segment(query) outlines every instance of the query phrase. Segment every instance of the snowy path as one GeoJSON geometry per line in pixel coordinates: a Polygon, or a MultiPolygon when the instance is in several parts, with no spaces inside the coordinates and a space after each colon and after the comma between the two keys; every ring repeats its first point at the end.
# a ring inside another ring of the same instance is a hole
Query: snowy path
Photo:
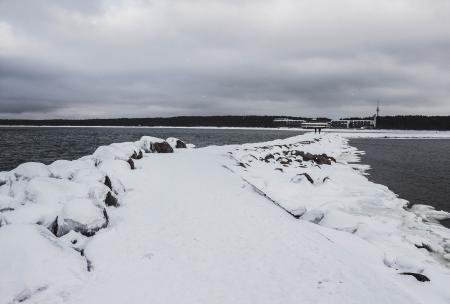
{"type": "MultiPolygon", "coordinates": [[[[358,235],[332,229],[294,218],[257,192],[243,180],[264,172],[267,168],[252,172],[250,167],[241,173],[228,152],[233,151],[235,157],[247,158],[240,147],[212,147],[197,150],[178,150],[172,154],[145,154],[143,159],[135,161],[136,170],[132,170],[119,166],[111,166],[107,173],[120,179],[127,191],[119,196],[121,205],[117,208],[108,207],[109,225],[87,241],[83,254],[91,262],[92,270],[75,272],[68,269],[62,286],[45,285],[45,289],[33,292],[27,300],[31,303],[449,303],[450,293],[445,287],[450,281],[449,270],[432,264],[432,282],[419,282],[412,277],[399,275],[397,270],[386,266],[383,260],[385,249],[380,243],[368,241],[358,235]]],[[[305,199],[312,190],[301,184],[290,184],[304,191],[305,199]]],[[[266,178],[267,191],[271,191],[272,173],[267,173],[266,178]]],[[[11,298],[0,297],[0,303],[11,303],[11,298]]],[[[0,244],[2,244],[2,231],[11,224],[0,228],[0,244]]],[[[23,273],[26,277],[34,269],[24,269],[23,273]]],[[[0,274],[0,283],[8,280],[5,275],[0,274]]],[[[308,139],[310,135],[283,143],[308,139]]],[[[351,173],[366,179],[356,171],[349,169],[351,173]]],[[[320,200],[320,188],[316,193],[320,200]]],[[[313,176],[315,171],[308,171],[313,176]]]]}
{"type": "Polygon", "coordinates": [[[140,162],[142,170],[133,171],[129,179],[136,195],[131,195],[113,217],[111,228],[98,234],[86,251],[94,266],[93,279],[78,297],[74,297],[74,303],[116,303],[149,301],[155,303],[334,303],[338,300],[348,303],[367,303],[368,296],[373,303],[392,301],[396,303],[415,303],[411,297],[401,293],[394,279],[386,282],[382,264],[361,274],[359,269],[366,268],[367,262],[348,255],[345,245],[332,243],[318,233],[312,225],[297,221],[248,188],[234,175],[216,164],[224,161],[221,157],[190,151],[181,155],[161,155],[149,157],[140,162]],[[164,184],[168,179],[173,183],[173,189],[167,189],[164,184]],[[374,293],[374,288],[386,290],[382,293],[374,293]],[[156,172],[151,168],[160,168],[156,172]],[[176,168],[171,170],[161,168],[176,168]]]}

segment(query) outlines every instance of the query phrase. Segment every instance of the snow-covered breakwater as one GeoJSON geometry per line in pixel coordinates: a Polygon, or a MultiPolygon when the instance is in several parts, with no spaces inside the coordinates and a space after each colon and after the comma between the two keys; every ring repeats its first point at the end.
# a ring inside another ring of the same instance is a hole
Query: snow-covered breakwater
{"type": "Polygon", "coordinates": [[[348,164],[358,160],[358,151],[348,145],[347,140],[336,134],[317,135],[308,134],[287,139],[258,144],[187,149],[183,142],[172,138],[166,141],[146,136],[136,143],[115,144],[98,148],[94,154],[74,161],[57,161],[48,166],[34,163],[24,164],[12,171],[0,173],[0,303],[29,302],[38,303],[139,303],[143,302],[170,303],[448,303],[450,299],[449,283],[450,231],[432,221],[449,215],[423,206],[405,211],[406,203],[385,187],[369,182],[364,175],[365,166],[348,164]]]}

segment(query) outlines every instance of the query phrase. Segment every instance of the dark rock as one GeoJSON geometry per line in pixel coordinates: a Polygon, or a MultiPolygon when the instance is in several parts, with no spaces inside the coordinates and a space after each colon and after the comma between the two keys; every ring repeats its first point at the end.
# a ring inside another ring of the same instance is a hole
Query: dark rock
{"type": "Polygon", "coordinates": [[[143,153],[141,149],[137,155],[137,158],[135,159],[142,159],[143,157],[143,153]]]}
{"type": "Polygon", "coordinates": [[[271,154],[269,154],[265,156],[264,160],[265,162],[269,162],[271,160],[269,159],[274,159],[274,156],[271,154]]]}
{"type": "Polygon", "coordinates": [[[282,168],[275,168],[275,170],[279,170],[280,172],[284,172],[282,168]]]}
{"type": "Polygon", "coordinates": [[[402,275],[408,275],[412,276],[417,280],[421,282],[426,282],[431,280],[426,276],[422,274],[409,272],[403,272],[399,274],[402,275]]]}
{"type": "Polygon", "coordinates": [[[237,165],[242,167],[245,168],[246,168],[246,165],[244,163],[240,162],[238,162],[237,165]]]}
{"type": "Polygon", "coordinates": [[[105,182],[104,180],[105,187],[106,185],[110,190],[114,190],[112,188],[112,184],[110,179],[106,174],[105,178],[105,182]]]}
{"type": "Polygon", "coordinates": [[[176,142],[176,148],[187,148],[186,144],[182,141],[178,139],[176,142]]]}
{"type": "Polygon", "coordinates": [[[106,196],[105,201],[104,201],[106,206],[109,206],[118,207],[119,205],[117,198],[113,195],[111,191],[109,191],[106,196]]]}
{"type": "Polygon", "coordinates": [[[158,153],[173,153],[173,150],[169,143],[168,144],[165,140],[164,142],[157,143],[153,143],[154,150],[158,153]]]}
{"type": "Polygon", "coordinates": [[[415,247],[421,249],[425,249],[429,252],[433,252],[432,247],[431,249],[430,245],[423,243],[420,245],[415,244],[415,247]]]}
{"type": "Polygon", "coordinates": [[[319,165],[328,164],[326,165],[331,165],[331,163],[332,159],[335,163],[335,159],[324,154],[318,155],[320,154],[315,154],[305,153],[307,154],[303,154],[302,157],[304,161],[312,161],[319,165]]]}
{"type": "Polygon", "coordinates": [[[53,222],[48,228],[55,236],[58,236],[58,217],[56,217],[56,218],[53,222]]]}
{"type": "Polygon", "coordinates": [[[309,174],[305,173],[301,173],[303,174],[297,174],[297,176],[305,176],[310,183],[313,184],[314,184],[314,181],[309,174]]]}
{"type": "Polygon", "coordinates": [[[109,223],[109,217],[105,208],[103,210],[103,215],[106,221],[106,224],[105,222],[104,227],[101,228],[103,228],[107,227],[107,226],[109,223]]]}
{"type": "Polygon", "coordinates": [[[302,151],[296,150],[292,150],[291,153],[291,155],[296,156],[300,156],[304,155],[304,152],[302,151]]]}
{"type": "Polygon", "coordinates": [[[326,165],[331,165],[331,161],[326,154],[321,154],[323,155],[315,155],[314,161],[319,165],[328,164],[326,165]]]}
{"type": "Polygon", "coordinates": [[[137,159],[138,155],[136,151],[134,151],[130,158],[133,159],[137,159]]]}
{"type": "Polygon", "coordinates": [[[135,168],[134,162],[130,157],[127,162],[129,163],[131,169],[134,170],[135,168]]]}
{"type": "Polygon", "coordinates": [[[310,154],[311,153],[307,153],[303,155],[302,154],[303,160],[304,161],[314,161],[315,159],[314,155],[310,154]]]}
{"type": "Polygon", "coordinates": [[[91,261],[86,257],[84,249],[83,249],[80,251],[80,255],[85,258],[86,261],[87,271],[90,272],[93,270],[93,266],[92,261],[91,261]]]}
{"type": "Polygon", "coordinates": [[[325,177],[322,182],[325,183],[325,181],[330,180],[330,178],[329,177],[325,177]]]}
{"type": "Polygon", "coordinates": [[[14,211],[15,209],[10,207],[6,207],[1,209],[0,208],[0,213],[10,211],[14,211]]]}

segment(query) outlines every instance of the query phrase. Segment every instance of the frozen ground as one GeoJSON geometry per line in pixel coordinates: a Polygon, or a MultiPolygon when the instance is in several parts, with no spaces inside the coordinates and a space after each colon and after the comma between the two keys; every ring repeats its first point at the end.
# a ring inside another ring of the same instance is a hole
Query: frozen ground
{"type": "Polygon", "coordinates": [[[352,163],[358,160],[358,151],[349,145],[345,135],[329,133],[319,135],[309,134],[266,143],[193,149],[174,139],[163,140],[146,136],[136,143],[124,143],[101,147],[92,155],[73,161],[58,161],[50,165],[27,163],[10,172],[0,172],[0,303],[281,303],[450,303],[450,231],[434,222],[449,215],[426,206],[417,206],[412,210],[404,210],[406,203],[384,186],[369,182],[364,175],[365,166],[352,163]]]}

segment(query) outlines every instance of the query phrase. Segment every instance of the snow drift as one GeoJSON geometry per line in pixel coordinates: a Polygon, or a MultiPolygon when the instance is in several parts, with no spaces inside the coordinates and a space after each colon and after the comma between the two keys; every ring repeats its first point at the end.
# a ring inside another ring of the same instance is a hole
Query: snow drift
{"type": "Polygon", "coordinates": [[[162,139],[144,136],[140,141],[99,147],[93,154],[74,161],[57,161],[51,164],[26,163],[11,171],[0,173],[0,303],[140,303],[144,302],[161,303],[450,303],[450,231],[436,222],[450,215],[427,206],[416,206],[408,211],[407,203],[384,186],[369,182],[364,175],[364,166],[357,164],[359,154],[340,134],[305,135],[265,143],[195,149],[177,138],[162,139]]]}

